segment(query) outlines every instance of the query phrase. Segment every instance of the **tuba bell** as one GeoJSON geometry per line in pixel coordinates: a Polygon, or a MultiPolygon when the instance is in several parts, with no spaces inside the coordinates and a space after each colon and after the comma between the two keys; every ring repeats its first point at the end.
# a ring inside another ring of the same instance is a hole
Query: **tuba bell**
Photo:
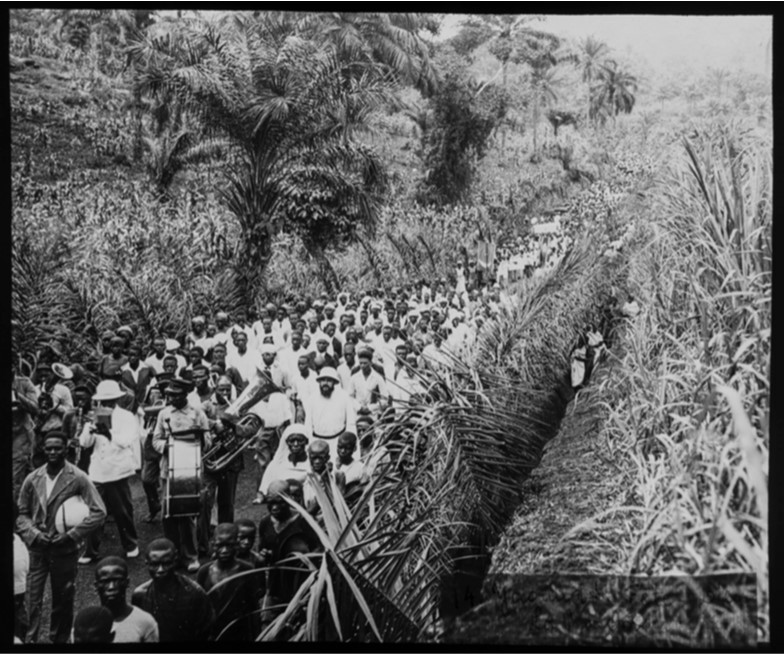
{"type": "Polygon", "coordinates": [[[248,410],[260,401],[264,399],[274,392],[282,390],[276,385],[265,375],[259,375],[256,379],[245,388],[235,401],[230,404],[225,411],[226,416],[232,418],[239,418],[245,414],[248,410]]]}
{"type": "Polygon", "coordinates": [[[220,418],[225,428],[212,447],[204,453],[202,459],[205,471],[216,474],[222,471],[246,449],[254,443],[254,436],[264,424],[261,417],[248,411],[254,406],[272,393],[281,390],[265,375],[259,375],[239,396],[224,409],[220,411],[220,418]]]}
{"type": "Polygon", "coordinates": [[[215,444],[202,454],[202,461],[205,471],[214,474],[220,473],[246,449],[253,444],[255,434],[263,426],[263,422],[259,416],[249,413],[238,419],[233,418],[224,414],[221,418],[224,425],[224,430],[217,438],[215,444]]]}

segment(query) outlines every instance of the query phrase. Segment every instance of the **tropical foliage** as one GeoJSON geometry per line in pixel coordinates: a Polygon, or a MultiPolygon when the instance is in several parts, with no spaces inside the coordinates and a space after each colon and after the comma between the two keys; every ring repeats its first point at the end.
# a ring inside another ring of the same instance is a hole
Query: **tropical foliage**
{"type": "MultiPolygon", "coordinates": [[[[270,260],[273,237],[284,229],[297,233],[332,287],[337,280],[323,250],[353,238],[358,226],[372,227],[384,187],[384,170],[379,159],[355,135],[367,126],[368,116],[393,100],[392,90],[399,80],[415,75],[413,55],[408,51],[420,42],[404,28],[379,18],[342,15],[325,22],[292,14],[236,14],[211,23],[193,23],[187,31],[161,39],[149,36],[130,51],[138,67],[136,96],[152,98],[152,109],[173,106],[210,134],[225,136],[237,151],[226,169],[227,181],[222,193],[226,205],[239,220],[244,247],[236,266],[247,298],[270,260]],[[172,39],[182,41],[176,49],[170,46],[172,39]],[[394,34],[402,44],[395,50],[394,34]]],[[[413,17],[403,22],[412,30],[416,28],[413,17]]],[[[416,54],[423,59],[427,54],[420,45],[416,54]]]]}
{"type": "Polygon", "coordinates": [[[464,199],[470,188],[474,170],[486,151],[490,135],[503,118],[506,110],[504,90],[486,86],[481,87],[469,78],[465,65],[447,52],[439,60],[442,76],[438,90],[428,101],[432,119],[423,136],[425,150],[424,161],[426,172],[421,186],[420,204],[454,204],[464,199]]]}
{"type": "Polygon", "coordinates": [[[770,85],[763,78],[715,73],[664,76],[653,85],[593,38],[574,48],[520,16],[472,18],[449,44],[434,45],[425,34],[437,31],[438,17],[409,14],[246,11],[208,18],[194,11],[178,17],[94,10],[45,14],[12,9],[12,342],[31,368],[44,348],[53,347],[70,363],[90,363],[101,330],[131,323],[144,343],[157,334],[178,335],[194,313],[235,312],[269,299],[276,301],[338,288],[355,293],[449,276],[488,234],[502,241],[528,232],[532,218],[559,214],[576,245],[552,273],[517,284],[514,305],[483,325],[473,357],[456,361],[451,374],[419,371],[429,393],[375,429],[375,443],[388,449],[392,462],[351,510],[336,488],[318,498],[324,521],[315,526],[325,552],[296,562],[309,570],[298,595],[260,637],[271,640],[411,641],[438,637],[443,580],[460,567],[455,555],[495,542],[519,505],[523,479],[536,467],[570,401],[568,352],[587,323],[610,328],[608,304],[635,296],[642,312],[621,329],[612,377],[588,392],[607,412],[603,441],[622,462],[618,488],[628,489],[623,511],[604,513],[568,532],[561,543],[590,574],[755,571],[760,576],[762,635],[767,627],[767,514],[771,265],[770,85]],[[601,256],[609,244],[631,233],[620,259],[601,256]],[[649,186],[658,160],[673,162],[670,175],[649,186]],[[751,126],[722,121],[734,109],[749,117],[751,126]],[[554,136],[541,142],[537,129],[546,115],[554,136]]]}
{"type": "Polygon", "coordinates": [[[614,61],[608,61],[601,65],[597,73],[596,82],[591,89],[591,104],[589,116],[594,120],[604,123],[609,118],[614,118],[621,113],[629,113],[633,110],[636,100],[634,93],[637,89],[638,83],[636,77],[624,70],[614,61]]]}

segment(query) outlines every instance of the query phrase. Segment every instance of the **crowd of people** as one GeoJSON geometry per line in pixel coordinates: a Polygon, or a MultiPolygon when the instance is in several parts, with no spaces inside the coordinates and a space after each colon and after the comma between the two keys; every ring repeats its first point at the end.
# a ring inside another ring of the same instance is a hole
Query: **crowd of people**
{"type": "Polygon", "coordinates": [[[40,355],[31,378],[20,375],[19,356],[13,361],[13,489],[15,504],[15,635],[21,643],[39,642],[46,579],[51,585],[50,641],[55,642],[169,642],[211,639],[252,640],[293,596],[303,577],[294,567],[278,565],[296,555],[317,552],[321,544],[306,520],[285,498],[293,500],[318,521],[320,512],[319,497],[329,496],[336,485],[350,504],[390,456],[373,438],[372,426],[428,394],[426,371],[448,369],[457,360],[468,360],[483,324],[513,302],[506,289],[516,278],[509,269],[527,276],[562,257],[569,240],[551,234],[512,242],[499,250],[498,280],[469,290],[464,269],[459,266],[451,284],[444,279],[355,296],[345,292],[237,311],[192,316],[187,331],[165,330],[146,343],[132,324],[102,333],[92,361],[66,362],[55,346],[40,355]],[[94,566],[98,604],[74,614],[74,584],[79,566],[94,566]],[[267,508],[260,520],[234,519],[239,476],[249,476],[257,493],[251,502],[267,508]],[[128,594],[128,559],[145,556],[151,579],[128,594]],[[107,517],[118,531],[123,556],[106,556],[101,547],[107,517]],[[148,514],[141,516],[134,510],[131,481],[139,476],[148,514]],[[141,519],[161,529],[154,541],[140,544],[137,526],[141,519]],[[68,519],[74,495],[83,506],[80,520],[68,519]],[[259,575],[240,574],[258,568],[259,575]]]}
{"type": "Polygon", "coordinates": [[[192,317],[187,333],[164,332],[145,344],[131,324],[101,334],[93,361],[67,362],[55,346],[40,355],[31,378],[21,375],[19,357],[13,362],[13,455],[12,484],[16,508],[15,549],[27,553],[14,558],[22,569],[16,590],[16,637],[23,642],[39,642],[46,579],[51,585],[50,641],[55,642],[112,637],[115,642],[217,638],[243,639],[258,634],[260,602],[281,607],[296,587],[297,574],[241,575],[237,584],[219,583],[250,567],[274,566],[294,553],[318,550],[319,542],[305,520],[282,497],[294,498],[318,519],[318,483],[329,493],[334,482],[349,501],[370,481],[386,454],[372,442],[371,427],[428,392],[424,369],[438,370],[469,354],[481,325],[510,300],[496,285],[468,291],[461,268],[455,285],[442,280],[353,297],[347,292],[236,312],[192,317]],[[268,514],[257,524],[234,520],[236,492],[240,475],[250,475],[257,492],[252,503],[266,506],[268,514]],[[94,566],[99,606],[74,617],[74,582],[79,566],[94,566]],[[144,555],[152,578],[126,600],[127,560],[144,555]],[[117,530],[123,555],[106,557],[101,544],[108,518],[117,530]],[[140,517],[132,502],[132,481],[139,475],[148,513],[140,517]],[[161,525],[159,537],[151,543],[139,543],[138,521],[161,525]],[[174,502],[177,486],[195,485],[195,502],[184,508],[174,502]],[[196,449],[199,453],[190,479],[173,460],[196,449]],[[70,501],[76,495],[85,507],[81,521],[69,524],[70,501]],[[246,613],[257,620],[233,621],[246,613]],[[243,451],[252,452],[250,471],[243,451]]]}
{"type": "Polygon", "coordinates": [[[534,222],[531,231],[523,236],[516,237],[499,248],[499,261],[496,272],[496,282],[502,288],[506,288],[511,284],[522,279],[545,274],[557,265],[573,242],[572,237],[563,230],[559,215],[549,222],[534,222]]]}

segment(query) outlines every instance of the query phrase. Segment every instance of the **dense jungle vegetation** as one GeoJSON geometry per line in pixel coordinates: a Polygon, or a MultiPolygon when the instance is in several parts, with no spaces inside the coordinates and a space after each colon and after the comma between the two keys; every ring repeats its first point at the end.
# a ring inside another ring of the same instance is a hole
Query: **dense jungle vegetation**
{"type": "MultiPolygon", "coordinates": [[[[618,319],[612,371],[591,397],[607,408],[602,445],[617,463],[613,484],[624,489],[622,502],[570,530],[554,570],[607,574],[709,574],[746,571],[757,575],[757,639],[768,639],[768,482],[772,229],[772,91],[769,77],[717,68],[644,78],[623,56],[591,37],[574,41],[549,32],[536,16],[471,16],[449,39],[438,35],[443,16],[425,14],[12,9],[10,13],[12,264],[12,343],[29,375],[41,350],[52,342],[69,362],[88,361],[103,329],[130,323],[144,336],[185,329],[191,316],[342,289],[354,292],[446,276],[487,237],[502,242],[530,231],[533,218],[560,214],[576,244],[553,273],[518,284],[515,306],[484,326],[474,355],[441,380],[436,400],[410,409],[379,434],[413,464],[380,477],[355,509],[324,499],[323,550],[289,610],[261,635],[262,639],[407,641],[439,638],[438,582],[454,568],[453,551],[480,532],[496,543],[523,499],[522,486],[563,416],[569,351],[586,324],[599,324],[606,309],[634,299],[641,309],[637,317],[618,319]],[[617,257],[604,256],[608,244],[624,239],[617,257]]],[[[732,609],[707,603],[699,625],[679,623],[660,637],[670,646],[730,636],[739,619],[732,609]]]]}

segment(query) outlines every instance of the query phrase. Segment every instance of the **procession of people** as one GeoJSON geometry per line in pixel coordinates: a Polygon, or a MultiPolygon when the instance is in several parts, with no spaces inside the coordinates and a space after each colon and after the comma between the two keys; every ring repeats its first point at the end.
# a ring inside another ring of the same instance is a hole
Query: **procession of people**
{"type": "MultiPolygon", "coordinates": [[[[332,479],[351,504],[390,454],[365,436],[374,425],[428,395],[428,371],[444,372],[458,360],[469,360],[483,324],[513,302],[507,293],[508,277],[468,290],[462,266],[450,284],[445,278],[354,296],[346,292],[250,307],[246,310],[191,316],[187,332],[166,331],[145,342],[132,324],[101,333],[94,362],[64,362],[56,347],[40,356],[32,380],[19,375],[19,357],[13,362],[13,491],[17,511],[15,541],[30,555],[22,600],[15,593],[15,635],[20,643],[39,642],[45,580],[50,578],[52,600],[49,639],[53,642],[168,642],[204,639],[253,640],[275,611],[260,608],[284,605],[294,594],[300,577],[289,565],[275,571],[275,566],[296,554],[317,553],[321,544],[306,521],[284,498],[294,499],[317,520],[319,485],[330,494],[332,479]],[[92,605],[74,617],[74,584],[79,566],[95,566],[96,600],[109,614],[92,605]],[[239,477],[252,479],[259,518],[234,521],[239,477]],[[126,596],[129,582],[127,561],[143,555],[151,578],[126,596]],[[113,521],[122,547],[121,556],[108,556],[102,545],[107,517],[113,521]],[[148,514],[141,516],[132,499],[132,481],[139,476],[148,514]],[[142,520],[160,527],[153,542],[140,542],[136,525],[142,520]],[[272,566],[273,572],[264,576],[241,573],[272,566]]],[[[506,267],[519,247],[502,248],[506,267]]]]}

